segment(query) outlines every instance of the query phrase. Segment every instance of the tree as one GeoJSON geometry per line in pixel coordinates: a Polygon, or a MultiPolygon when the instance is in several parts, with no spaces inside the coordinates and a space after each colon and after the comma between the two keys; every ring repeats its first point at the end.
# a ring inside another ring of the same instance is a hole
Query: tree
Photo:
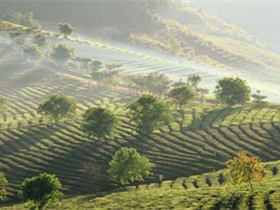
{"type": "Polygon", "coordinates": [[[71,34],[74,30],[72,26],[70,24],[66,23],[60,23],[59,26],[59,30],[61,34],[64,34],[64,36],[71,35],[71,34]]]}
{"type": "Polygon", "coordinates": [[[0,95],[0,114],[3,110],[4,111],[7,109],[8,101],[5,97],[0,95]]]}
{"type": "Polygon", "coordinates": [[[262,95],[260,90],[256,90],[258,91],[256,93],[252,95],[253,101],[253,105],[254,103],[257,108],[262,108],[266,106],[267,105],[267,101],[263,101],[268,97],[264,95],[262,95]]]}
{"type": "Polygon", "coordinates": [[[208,94],[209,92],[209,90],[204,88],[197,88],[197,93],[200,94],[200,103],[203,104],[205,100],[205,94],[208,94]]]}
{"type": "Polygon", "coordinates": [[[181,86],[173,88],[168,94],[167,97],[168,97],[177,105],[182,109],[182,106],[185,105],[195,98],[196,94],[195,93],[191,87],[187,85],[183,85],[185,86],[181,86]]]}
{"type": "Polygon", "coordinates": [[[6,188],[7,188],[8,181],[4,175],[4,174],[0,172],[0,200],[4,200],[4,199],[6,196],[7,192],[6,188]]]}
{"type": "Polygon", "coordinates": [[[53,50],[50,55],[51,55],[51,56],[55,61],[59,61],[64,62],[66,61],[75,54],[75,48],[74,48],[71,46],[64,44],[59,44],[55,46],[54,45],[53,50]]]}
{"type": "Polygon", "coordinates": [[[118,124],[118,120],[116,116],[110,110],[99,107],[93,107],[89,109],[84,113],[83,118],[82,129],[91,137],[95,137],[99,139],[99,140],[103,140],[106,138],[111,138],[114,134],[117,128],[118,124]]]}
{"type": "Polygon", "coordinates": [[[138,131],[147,135],[151,135],[155,129],[159,129],[165,125],[167,125],[173,120],[171,112],[165,103],[160,100],[156,97],[152,95],[147,94],[143,94],[140,98],[128,106],[129,113],[131,117],[132,121],[136,122],[136,127],[138,131]]]}
{"type": "Polygon", "coordinates": [[[164,74],[158,72],[154,72],[143,76],[139,75],[135,76],[131,76],[130,79],[132,82],[136,84],[136,86],[140,87],[140,88],[156,94],[161,95],[166,91],[171,83],[171,80],[164,74]]]}
{"type": "Polygon", "coordinates": [[[198,86],[198,85],[201,81],[201,77],[199,75],[195,74],[191,75],[189,75],[187,79],[188,84],[193,88],[196,90],[197,90],[198,86]]]}
{"type": "Polygon", "coordinates": [[[61,94],[55,94],[57,95],[53,95],[48,99],[44,102],[39,105],[38,109],[38,113],[41,114],[49,120],[54,122],[56,124],[61,121],[69,119],[73,119],[75,117],[76,111],[77,106],[75,101],[73,99],[61,94]]]}
{"type": "Polygon", "coordinates": [[[233,158],[226,162],[227,169],[227,173],[231,176],[230,177],[229,181],[235,183],[233,184],[249,183],[251,191],[253,191],[253,181],[260,181],[264,178],[264,174],[265,170],[261,163],[260,159],[257,157],[252,156],[252,157],[247,155],[246,152],[243,151],[238,153],[236,157],[233,158]]]}
{"type": "Polygon", "coordinates": [[[61,199],[63,194],[62,195],[61,190],[62,186],[59,180],[55,175],[51,175],[46,173],[43,173],[38,176],[30,178],[25,179],[21,185],[20,184],[20,189],[18,193],[20,197],[29,202],[31,207],[30,209],[43,209],[48,206],[48,205],[57,203],[61,199]]]}
{"type": "Polygon", "coordinates": [[[26,56],[32,59],[38,59],[42,56],[43,52],[42,51],[38,46],[34,45],[30,45],[30,46],[24,49],[23,51],[26,56]]]}
{"type": "Polygon", "coordinates": [[[131,183],[135,181],[140,181],[144,179],[146,177],[152,174],[151,169],[156,166],[155,165],[149,161],[149,159],[142,155],[138,153],[136,149],[132,148],[123,147],[117,151],[113,157],[109,164],[109,169],[107,170],[108,176],[110,181],[118,183],[122,185],[122,186],[131,183]]]}
{"type": "Polygon", "coordinates": [[[250,87],[248,86],[246,81],[239,78],[226,77],[218,81],[218,84],[214,92],[217,99],[218,100],[222,103],[231,106],[239,104],[243,105],[250,100],[250,87]]]}

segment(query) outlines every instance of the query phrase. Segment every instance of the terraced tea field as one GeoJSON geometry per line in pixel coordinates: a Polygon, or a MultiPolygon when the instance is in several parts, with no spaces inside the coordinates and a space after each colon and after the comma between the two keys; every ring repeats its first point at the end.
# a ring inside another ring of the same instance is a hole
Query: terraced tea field
{"type": "MultiPolygon", "coordinates": [[[[24,178],[36,175],[42,172],[46,172],[57,175],[61,181],[67,194],[74,194],[85,193],[92,190],[111,189],[112,185],[96,182],[91,182],[86,171],[81,166],[85,163],[97,163],[106,168],[112,156],[122,146],[134,147],[142,154],[146,156],[156,165],[153,176],[149,178],[146,182],[155,182],[160,174],[166,179],[174,179],[203,173],[224,168],[224,162],[241,150],[245,150],[252,154],[260,156],[264,161],[280,160],[279,146],[280,136],[280,111],[277,105],[262,109],[253,109],[248,107],[238,108],[224,108],[220,106],[208,104],[190,107],[181,112],[174,110],[175,122],[159,131],[150,137],[140,136],[134,132],[134,126],[128,119],[125,109],[126,105],[139,96],[138,93],[114,89],[102,89],[68,76],[70,75],[85,78],[85,73],[81,70],[73,71],[61,70],[46,63],[40,65],[27,63],[19,57],[17,61],[11,60],[13,54],[9,50],[9,45],[3,45],[1,50],[0,67],[0,93],[8,98],[10,106],[7,112],[0,116],[0,167],[9,180],[9,196],[14,196],[18,186],[24,178]],[[92,106],[105,106],[115,111],[121,119],[121,125],[114,140],[103,142],[97,142],[89,138],[80,130],[79,119],[56,126],[47,125],[37,113],[36,109],[39,103],[55,93],[61,93],[73,97],[79,104],[79,114],[92,106]]],[[[161,71],[167,73],[171,78],[176,79],[185,75],[195,73],[196,66],[182,64],[178,62],[141,53],[88,40],[70,37],[69,40],[64,40],[77,48],[77,54],[82,57],[88,57],[107,63],[120,63],[124,74],[133,73],[145,73],[153,71],[161,71]]],[[[219,73],[205,69],[206,73],[200,72],[205,84],[213,85],[214,81],[225,73],[219,73]]],[[[61,39],[54,38],[52,44],[60,43],[61,39]]],[[[188,188],[189,183],[184,185],[183,188],[188,188]]],[[[195,185],[200,185],[197,180],[195,185]]]]}
{"type": "MultiPolygon", "coordinates": [[[[254,184],[255,192],[250,192],[247,185],[243,185],[237,188],[226,184],[227,178],[223,170],[211,173],[206,173],[198,176],[182,177],[175,180],[164,181],[161,183],[154,183],[147,185],[139,185],[136,187],[129,187],[124,191],[116,191],[104,193],[99,193],[71,198],[64,199],[61,204],[49,209],[72,209],[70,210],[83,209],[185,209],[196,210],[201,209],[205,210],[214,209],[222,209],[257,210],[261,209],[268,210],[274,210],[279,209],[280,190],[278,185],[280,177],[278,172],[280,168],[280,164],[278,160],[275,162],[270,162],[265,164],[267,180],[259,184],[254,184]]],[[[17,210],[26,208],[26,204],[20,204],[18,205],[11,205],[2,209],[12,209],[17,210]]]]}

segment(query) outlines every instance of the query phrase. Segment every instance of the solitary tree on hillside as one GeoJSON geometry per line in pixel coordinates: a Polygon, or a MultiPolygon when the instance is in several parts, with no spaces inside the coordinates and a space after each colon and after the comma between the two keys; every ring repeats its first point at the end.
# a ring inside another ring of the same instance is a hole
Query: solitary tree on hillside
{"type": "Polygon", "coordinates": [[[50,55],[55,61],[65,62],[66,61],[70,58],[75,54],[75,48],[74,48],[71,46],[64,44],[59,44],[55,46],[54,45],[53,50],[50,55]]]}
{"type": "Polygon", "coordinates": [[[31,209],[39,209],[39,210],[43,209],[49,205],[52,204],[59,202],[62,197],[63,194],[61,192],[62,186],[59,180],[55,175],[51,175],[44,173],[38,176],[30,178],[25,179],[21,185],[20,184],[20,189],[18,193],[20,197],[29,202],[31,209]]]}
{"type": "Polygon", "coordinates": [[[181,110],[184,105],[185,105],[195,98],[196,95],[194,91],[190,86],[186,85],[182,86],[176,87],[169,92],[167,96],[168,97],[172,100],[174,104],[178,105],[181,110]]]}
{"type": "Polygon", "coordinates": [[[60,23],[59,25],[59,29],[60,33],[64,35],[65,36],[71,35],[71,34],[74,30],[72,26],[70,24],[66,23],[60,23]]]}
{"type": "Polygon", "coordinates": [[[256,93],[252,95],[254,105],[258,108],[262,108],[266,106],[268,103],[268,102],[264,100],[268,97],[264,95],[262,95],[260,89],[259,91],[258,89],[256,93]]]}
{"type": "Polygon", "coordinates": [[[91,137],[95,137],[99,139],[97,140],[104,140],[105,138],[109,138],[113,137],[114,134],[118,125],[118,120],[114,113],[107,109],[99,107],[94,107],[89,109],[88,109],[83,116],[83,118],[82,129],[91,137]]]}
{"type": "Polygon", "coordinates": [[[218,84],[214,92],[217,99],[218,100],[222,103],[231,106],[239,104],[243,105],[250,100],[250,87],[248,86],[246,81],[239,78],[226,77],[218,81],[218,84]]]}
{"type": "Polygon", "coordinates": [[[146,177],[152,174],[151,170],[155,165],[149,161],[149,159],[139,154],[136,149],[132,148],[123,147],[117,151],[113,157],[109,164],[109,169],[107,170],[109,179],[110,181],[118,183],[123,186],[127,184],[131,183],[135,181],[140,181],[144,179],[146,177]]]}
{"type": "Polygon", "coordinates": [[[0,200],[3,200],[6,196],[7,192],[6,188],[7,188],[8,181],[4,175],[4,174],[0,172],[0,200]]]}
{"type": "Polygon", "coordinates": [[[5,99],[7,98],[1,95],[0,96],[0,113],[6,110],[7,109],[8,101],[9,100],[5,99]]]}
{"type": "Polygon", "coordinates": [[[243,151],[238,153],[236,157],[233,158],[226,162],[227,170],[227,172],[230,176],[229,182],[231,182],[235,184],[248,183],[249,183],[250,188],[252,192],[253,190],[253,181],[260,181],[264,178],[264,174],[265,170],[261,163],[260,159],[257,157],[252,157],[246,154],[247,153],[243,151]]]}
{"type": "Polygon", "coordinates": [[[167,125],[173,120],[171,112],[166,104],[155,96],[147,94],[144,94],[137,100],[128,106],[129,113],[131,117],[132,121],[134,121],[136,125],[138,132],[143,133],[147,135],[151,135],[155,129],[158,129],[165,125],[167,125]]]}
{"type": "Polygon", "coordinates": [[[54,122],[56,124],[61,121],[69,119],[73,119],[75,117],[76,111],[77,106],[75,100],[64,95],[60,94],[55,94],[57,95],[53,95],[48,99],[44,102],[39,105],[38,109],[38,113],[41,114],[49,120],[54,122]]]}
{"type": "Polygon", "coordinates": [[[132,76],[129,79],[137,86],[141,89],[143,89],[155,94],[162,95],[168,88],[171,83],[171,80],[164,74],[158,72],[154,72],[143,76],[142,75],[132,76]]]}
{"type": "Polygon", "coordinates": [[[194,75],[189,75],[187,79],[188,84],[193,88],[195,89],[193,90],[197,90],[198,86],[198,85],[201,81],[201,77],[197,74],[192,74],[194,75]]]}
{"type": "Polygon", "coordinates": [[[197,92],[200,96],[200,103],[203,104],[205,100],[205,95],[209,93],[209,90],[204,88],[197,88],[197,92]]]}

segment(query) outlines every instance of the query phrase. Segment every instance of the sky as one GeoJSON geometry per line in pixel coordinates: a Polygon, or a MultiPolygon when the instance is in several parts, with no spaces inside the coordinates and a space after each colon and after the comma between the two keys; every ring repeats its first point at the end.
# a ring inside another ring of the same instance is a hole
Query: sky
{"type": "Polygon", "coordinates": [[[189,0],[188,2],[192,5],[201,8],[207,12],[228,22],[240,26],[252,34],[257,36],[261,41],[269,45],[270,49],[280,54],[280,0],[230,0],[189,0]]]}

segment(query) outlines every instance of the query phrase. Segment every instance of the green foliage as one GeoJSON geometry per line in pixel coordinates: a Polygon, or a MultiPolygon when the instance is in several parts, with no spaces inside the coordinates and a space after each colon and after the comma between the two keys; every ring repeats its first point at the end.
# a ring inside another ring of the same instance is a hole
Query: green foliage
{"type": "Polygon", "coordinates": [[[0,113],[6,110],[7,109],[8,101],[6,98],[6,97],[0,95],[0,113]]]}
{"type": "Polygon", "coordinates": [[[197,90],[198,86],[198,85],[201,81],[201,77],[199,75],[195,74],[188,76],[187,81],[190,86],[196,90],[197,90]]]}
{"type": "Polygon", "coordinates": [[[57,95],[53,95],[48,99],[44,102],[39,105],[38,109],[38,113],[41,114],[49,120],[55,122],[53,123],[57,123],[61,121],[69,119],[73,119],[75,116],[77,106],[75,100],[64,95],[60,94],[55,94],[57,95]]]}
{"type": "Polygon", "coordinates": [[[21,197],[25,200],[30,204],[30,209],[46,209],[44,208],[51,204],[55,204],[61,200],[63,194],[61,192],[62,186],[58,178],[54,175],[50,175],[46,173],[43,173],[38,176],[30,178],[25,179],[21,185],[20,184],[20,189],[18,193],[20,197],[21,197]]]}
{"type": "Polygon", "coordinates": [[[36,45],[30,45],[30,46],[24,49],[23,51],[25,55],[33,59],[37,59],[41,57],[43,53],[42,50],[43,49],[41,49],[36,45]]]}
{"type": "Polygon", "coordinates": [[[258,108],[264,108],[268,103],[268,102],[264,100],[268,97],[266,96],[261,94],[261,91],[258,90],[257,93],[256,93],[252,95],[253,101],[254,106],[258,108]]]}
{"type": "Polygon", "coordinates": [[[182,86],[181,86],[173,88],[168,94],[167,97],[169,97],[173,102],[173,103],[177,105],[181,108],[195,98],[196,95],[194,91],[190,86],[186,85],[182,86]]]}
{"type": "Polygon", "coordinates": [[[83,119],[82,128],[89,136],[98,138],[100,140],[104,140],[105,138],[109,138],[113,137],[114,134],[118,125],[118,120],[116,116],[110,110],[99,107],[93,107],[89,109],[88,109],[83,116],[83,119]]]}
{"type": "Polygon", "coordinates": [[[4,199],[6,196],[7,192],[6,188],[7,188],[8,181],[4,175],[4,174],[0,172],[0,200],[4,200],[4,199]]]}
{"type": "Polygon", "coordinates": [[[143,89],[156,94],[162,95],[168,88],[171,83],[171,82],[168,77],[164,74],[158,72],[154,72],[147,75],[143,76],[142,75],[132,76],[129,78],[133,83],[141,89],[143,89]]]}
{"type": "Polygon", "coordinates": [[[65,35],[66,36],[71,34],[74,30],[72,26],[70,24],[66,23],[60,23],[59,25],[59,29],[60,33],[65,35]]]}
{"type": "Polygon", "coordinates": [[[248,86],[246,81],[239,78],[235,78],[227,77],[226,78],[219,80],[215,90],[214,92],[217,99],[218,100],[222,103],[231,106],[239,104],[243,105],[250,100],[250,87],[248,86]]]}
{"type": "Polygon", "coordinates": [[[60,61],[64,62],[66,61],[75,54],[75,48],[66,44],[59,44],[55,46],[54,45],[53,50],[50,55],[51,55],[52,58],[56,61],[60,61]]]}
{"type": "Polygon", "coordinates": [[[121,185],[125,185],[131,183],[135,181],[140,181],[151,174],[151,170],[155,165],[149,161],[149,159],[139,154],[136,149],[132,148],[122,147],[121,149],[116,152],[109,164],[109,169],[107,170],[108,174],[109,180],[113,182],[120,183],[121,185]]]}
{"type": "Polygon", "coordinates": [[[155,129],[159,129],[165,125],[167,125],[171,122],[173,118],[172,117],[171,112],[165,103],[156,97],[148,94],[144,94],[137,100],[128,106],[129,111],[132,121],[136,122],[136,126],[138,131],[147,135],[151,135],[155,129]]]}
{"type": "Polygon", "coordinates": [[[260,181],[264,179],[265,170],[261,163],[260,159],[257,157],[251,157],[246,154],[246,152],[242,151],[244,152],[239,152],[236,157],[233,158],[226,163],[227,168],[227,172],[230,176],[230,177],[229,181],[235,184],[248,183],[250,184],[251,191],[253,188],[252,182],[255,181],[260,181]]]}

